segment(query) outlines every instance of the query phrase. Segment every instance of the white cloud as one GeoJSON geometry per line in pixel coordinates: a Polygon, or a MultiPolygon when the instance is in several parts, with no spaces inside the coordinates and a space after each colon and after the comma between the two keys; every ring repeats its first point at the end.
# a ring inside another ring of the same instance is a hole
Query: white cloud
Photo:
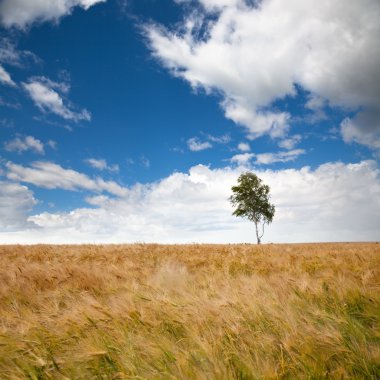
{"type": "Polygon", "coordinates": [[[375,110],[363,112],[361,112],[355,117],[351,119],[347,117],[341,124],[341,132],[343,139],[346,143],[350,143],[355,142],[373,148],[380,150],[380,128],[378,128],[380,121],[380,107],[379,110],[375,110]]]}
{"type": "Polygon", "coordinates": [[[1,40],[0,38],[0,62],[5,63],[12,64],[17,66],[20,65],[21,59],[20,55],[20,51],[17,50],[14,45],[10,40],[6,38],[2,38],[1,40]]]}
{"type": "Polygon", "coordinates": [[[280,138],[285,136],[290,127],[289,123],[290,119],[290,114],[286,112],[277,112],[263,111],[259,112],[245,101],[240,99],[228,99],[223,102],[223,106],[225,111],[225,116],[239,125],[246,127],[247,131],[247,138],[252,140],[260,137],[266,134],[270,135],[273,138],[280,138]]]}
{"type": "Polygon", "coordinates": [[[24,28],[34,22],[54,21],[56,22],[62,17],[71,13],[74,8],[78,6],[86,10],[97,3],[103,2],[106,0],[3,0],[0,4],[0,16],[1,24],[6,27],[15,26],[19,28],[24,28]]]}
{"type": "Polygon", "coordinates": [[[187,140],[187,142],[188,148],[192,151],[200,151],[211,148],[212,146],[212,144],[208,141],[201,142],[198,138],[194,137],[187,140]]]}
{"type": "Polygon", "coordinates": [[[275,153],[261,153],[257,154],[253,153],[243,153],[235,155],[230,159],[231,162],[236,164],[241,165],[247,164],[252,161],[253,158],[255,158],[255,163],[259,165],[267,165],[272,164],[278,162],[286,162],[293,161],[300,155],[304,154],[306,150],[300,149],[293,150],[287,151],[282,151],[275,153]]]}
{"type": "Polygon", "coordinates": [[[70,76],[65,71],[63,77],[65,78],[60,82],[54,81],[44,76],[36,76],[29,79],[29,82],[36,82],[41,84],[48,88],[56,91],[62,94],[68,94],[70,90],[71,87],[70,82],[70,76]]]}
{"type": "Polygon", "coordinates": [[[318,111],[323,109],[326,103],[324,99],[319,96],[315,95],[310,95],[304,107],[314,111],[318,111]]]}
{"type": "Polygon", "coordinates": [[[315,123],[328,118],[326,114],[324,109],[326,106],[326,100],[320,96],[313,94],[309,96],[307,101],[305,104],[305,108],[313,112],[311,116],[309,115],[305,117],[305,121],[307,121],[311,123],[315,123]]]}
{"type": "Polygon", "coordinates": [[[94,196],[88,197],[85,199],[88,204],[96,206],[101,206],[107,203],[110,199],[108,196],[102,195],[96,195],[98,196],[94,196]]]}
{"type": "Polygon", "coordinates": [[[227,134],[220,136],[215,136],[208,134],[204,135],[203,133],[204,137],[202,138],[206,141],[200,141],[202,140],[197,137],[193,137],[188,139],[187,141],[187,145],[190,150],[195,152],[204,150],[209,149],[213,147],[213,143],[216,144],[223,144],[223,145],[227,144],[231,141],[231,137],[227,134]]]}
{"type": "Polygon", "coordinates": [[[33,223],[27,221],[27,217],[33,207],[37,202],[32,193],[28,188],[17,183],[8,182],[4,181],[0,181],[0,230],[7,231],[17,230],[32,226],[33,223]]]}
{"type": "Polygon", "coordinates": [[[377,240],[380,221],[380,171],[374,161],[364,161],[356,164],[328,163],[313,170],[307,166],[301,169],[271,170],[260,170],[247,166],[234,168],[212,169],[199,165],[190,169],[189,173],[175,173],[160,181],[150,184],[133,186],[123,198],[111,199],[102,195],[86,199],[92,207],[85,207],[59,213],[46,212],[31,216],[28,220],[39,226],[39,229],[24,230],[19,233],[0,233],[0,241],[5,242],[128,242],[136,241],[169,243],[192,242],[255,242],[254,228],[250,222],[231,216],[232,208],[227,198],[231,195],[231,186],[236,184],[238,175],[247,170],[252,170],[271,187],[272,201],[276,207],[276,213],[273,224],[268,228],[264,237],[265,241],[280,242],[345,241],[377,240]]]}
{"type": "Polygon", "coordinates": [[[52,149],[55,149],[53,150],[57,149],[57,142],[53,140],[48,140],[46,144],[48,146],[52,149]]]}
{"type": "Polygon", "coordinates": [[[297,134],[282,140],[280,142],[279,140],[278,146],[282,148],[290,150],[294,148],[301,140],[302,139],[301,135],[297,134]]]}
{"type": "Polygon", "coordinates": [[[123,196],[127,194],[128,190],[125,188],[112,181],[105,181],[100,178],[93,179],[84,174],[71,169],[66,169],[52,162],[39,162],[34,162],[28,167],[8,162],[5,165],[7,170],[6,175],[8,179],[19,182],[29,183],[43,188],[52,189],[60,189],[76,191],[79,190],[87,190],[95,192],[101,192],[105,191],[116,196],[123,196]]]}
{"type": "Polygon", "coordinates": [[[238,149],[242,152],[249,152],[250,150],[250,145],[247,143],[242,142],[238,144],[238,149]]]}
{"type": "Polygon", "coordinates": [[[119,171],[119,167],[117,164],[113,165],[109,165],[105,159],[101,159],[89,158],[85,160],[86,163],[92,167],[99,170],[105,170],[113,172],[117,172],[119,171]]]}
{"type": "MultiPolygon", "coordinates": [[[[267,134],[273,137],[285,137],[292,117],[286,110],[272,108],[273,101],[297,94],[295,84],[312,94],[308,106],[314,108],[324,100],[332,107],[341,107],[352,112],[362,108],[364,113],[380,113],[380,45],[377,40],[380,33],[380,2],[376,0],[355,0],[348,2],[344,0],[322,0],[317,2],[312,0],[263,0],[259,2],[245,2],[241,0],[197,0],[205,8],[193,7],[183,24],[170,31],[158,25],[147,25],[146,31],[153,55],[176,76],[183,78],[194,88],[203,88],[208,93],[215,92],[222,95],[222,104],[226,117],[245,127],[250,137],[254,138],[267,134]]],[[[380,122],[366,124],[368,117],[353,120],[357,126],[355,135],[379,132],[380,122]]],[[[361,138],[357,137],[355,141],[360,142],[361,138]]]]}
{"type": "Polygon", "coordinates": [[[239,165],[243,165],[248,163],[255,155],[254,153],[241,153],[243,154],[238,154],[233,156],[230,161],[239,165]]]}
{"type": "MultiPolygon", "coordinates": [[[[219,10],[225,7],[235,5],[241,3],[241,0],[199,0],[200,3],[207,9],[211,11],[219,10]]],[[[193,0],[174,0],[178,3],[184,3],[192,1],[193,0]]]]}
{"type": "Polygon", "coordinates": [[[19,153],[30,150],[40,154],[44,154],[44,145],[41,141],[37,139],[32,136],[26,136],[22,137],[17,137],[5,143],[4,146],[7,151],[15,151],[19,153]]]}
{"type": "Polygon", "coordinates": [[[9,73],[0,65],[0,82],[6,85],[13,86],[13,87],[17,85],[16,84],[12,79],[9,73]]]}
{"type": "Polygon", "coordinates": [[[29,79],[31,80],[27,83],[22,83],[25,89],[35,104],[41,111],[55,114],[67,120],[71,120],[77,122],[81,120],[90,121],[91,117],[90,113],[85,109],[78,111],[73,110],[73,107],[65,105],[63,100],[62,95],[67,93],[69,90],[69,86],[65,83],[60,83],[52,81],[44,77],[37,77],[29,79]]]}
{"type": "Polygon", "coordinates": [[[35,54],[29,51],[25,50],[21,50],[17,49],[14,43],[8,38],[0,38],[0,62],[5,64],[18,67],[22,67],[26,65],[26,63],[35,62],[39,62],[40,60],[35,54]]]}
{"type": "Polygon", "coordinates": [[[207,135],[207,139],[212,142],[220,144],[227,144],[231,141],[231,137],[229,135],[225,134],[226,135],[219,136],[207,135]]]}
{"type": "Polygon", "coordinates": [[[293,161],[300,155],[305,154],[305,150],[301,149],[294,149],[296,150],[285,151],[274,153],[267,153],[255,154],[255,162],[258,164],[265,164],[265,165],[274,163],[279,162],[286,162],[293,161]]]}

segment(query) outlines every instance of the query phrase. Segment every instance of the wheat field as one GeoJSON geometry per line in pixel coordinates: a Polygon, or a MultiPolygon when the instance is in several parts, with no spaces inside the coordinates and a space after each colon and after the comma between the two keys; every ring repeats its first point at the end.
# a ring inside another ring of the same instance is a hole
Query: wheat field
{"type": "Polygon", "coordinates": [[[380,243],[342,243],[337,244],[252,245],[154,245],[150,244],[54,246],[46,245],[24,246],[0,246],[0,379],[380,379],[380,243]]]}

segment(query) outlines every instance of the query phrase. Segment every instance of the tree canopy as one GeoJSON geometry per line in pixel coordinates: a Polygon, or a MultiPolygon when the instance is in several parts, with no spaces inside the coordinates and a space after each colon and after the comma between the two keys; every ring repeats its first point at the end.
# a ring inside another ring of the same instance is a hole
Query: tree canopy
{"type": "Polygon", "coordinates": [[[270,194],[270,186],[263,184],[261,179],[251,172],[247,172],[240,175],[238,179],[238,185],[232,187],[233,194],[229,199],[232,205],[236,208],[232,214],[238,217],[244,217],[251,221],[255,224],[256,230],[257,243],[260,244],[264,231],[264,225],[272,222],[275,212],[275,206],[269,202],[270,194]],[[262,225],[262,233],[259,232],[259,226],[262,225]]]}

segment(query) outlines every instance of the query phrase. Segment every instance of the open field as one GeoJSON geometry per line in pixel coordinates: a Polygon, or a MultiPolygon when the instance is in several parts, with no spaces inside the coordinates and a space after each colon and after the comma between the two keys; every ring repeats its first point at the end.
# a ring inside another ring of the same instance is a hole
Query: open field
{"type": "Polygon", "coordinates": [[[278,378],[291,379],[380,379],[380,244],[343,244],[267,245],[203,245],[171,246],[142,244],[105,246],[92,245],[74,246],[0,246],[0,379],[274,379],[278,378]]]}

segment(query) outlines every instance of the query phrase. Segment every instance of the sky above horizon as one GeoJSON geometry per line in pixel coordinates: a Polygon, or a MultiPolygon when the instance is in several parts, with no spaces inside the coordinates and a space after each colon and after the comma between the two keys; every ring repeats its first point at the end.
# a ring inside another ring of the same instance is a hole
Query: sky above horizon
{"type": "Polygon", "coordinates": [[[252,170],[271,187],[271,199],[276,207],[275,221],[265,230],[264,242],[377,241],[380,229],[380,4],[378,0],[307,0],[38,0],[1,0],[0,5],[0,243],[127,243],[138,242],[183,243],[201,242],[220,243],[255,242],[254,226],[250,222],[234,217],[228,198],[239,174],[252,170]]]}

